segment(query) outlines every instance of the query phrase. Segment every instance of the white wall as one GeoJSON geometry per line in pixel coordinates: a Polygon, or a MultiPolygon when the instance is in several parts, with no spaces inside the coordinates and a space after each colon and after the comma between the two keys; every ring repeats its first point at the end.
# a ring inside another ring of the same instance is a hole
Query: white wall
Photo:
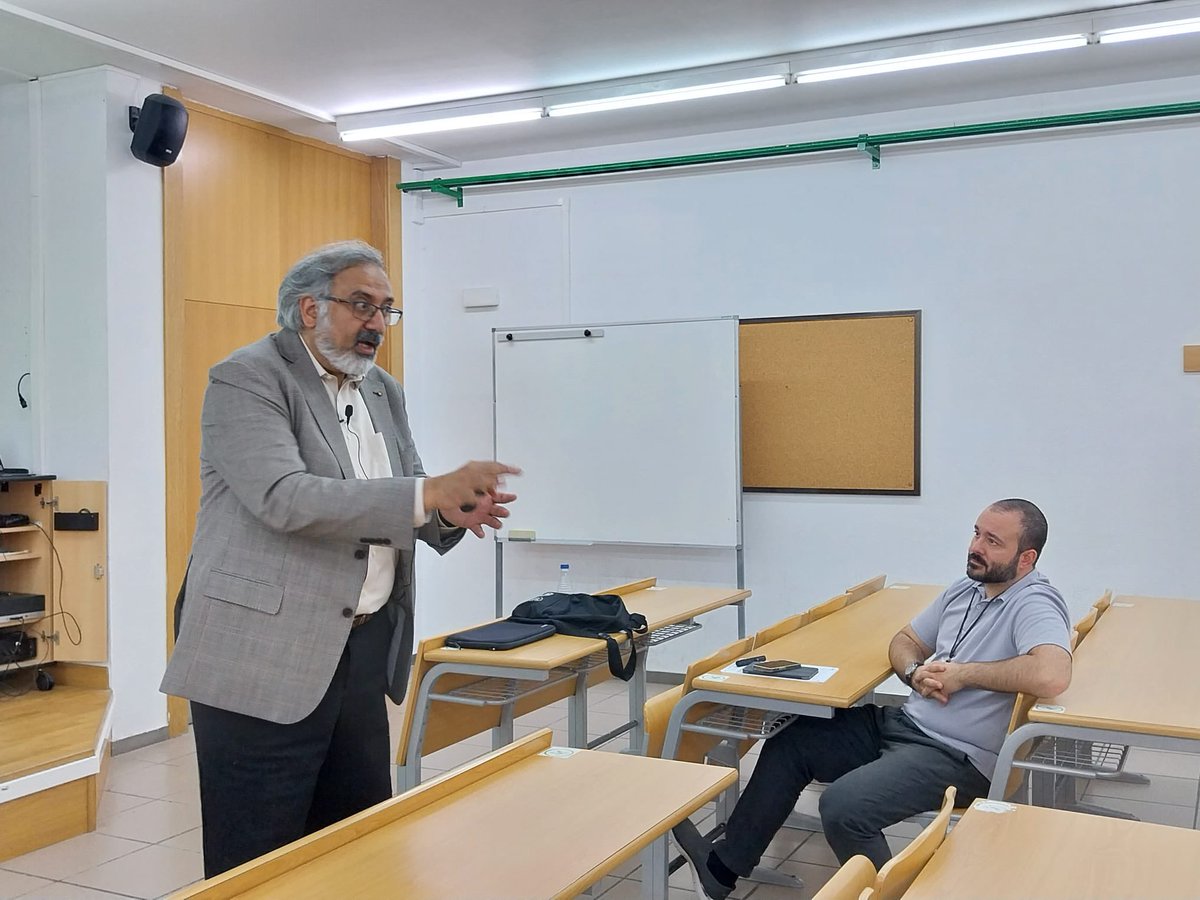
{"type": "MultiPolygon", "coordinates": [[[[128,108],[159,87],[112,68],[99,68],[43,79],[30,89],[36,111],[31,139],[36,161],[34,227],[35,308],[40,303],[44,320],[43,345],[33,351],[41,360],[42,401],[36,415],[45,440],[39,468],[68,480],[108,481],[110,681],[114,692],[114,739],[154,730],[166,725],[166,701],[156,688],[165,664],[165,478],[163,436],[162,255],[161,178],[159,170],[135,160],[129,152],[128,108]]],[[[62,601],[70,608],[69,584],[62,601]]]]}
{"type": "MultiPolygon", "coordinates": [[[[1200,376],[1182,374],[1181,345],[1200,341],[1200,256],[1195,251],[1200,184],[1188,174],[1200,147],[1200,125],[1194,121],[885,149],[880,171],[857,153],[679,173],[468,192],[464,211],[435,196],[406,198],[405,291],[410,410],[427,469],[439,472],[478,452],[479,433],[492,414],[486,329],[500,324],[623,321],[720,315],[777,316],[913,308],[923,309],[921,497],[745,495],[744,539],[751,630],[882,571],[894,580],[946,583],[962,573],[973,518],[992,499],[1024,495],[1041,505],[1051,524],[1043,569],[1079,612],[1108,586],[1122,592],[1197,595],[1190,561],[1200,543],[1200,465],[1200,376]],[[531,242],[506,207],[557,205],[568,211],[551,243],[531,242]],[[458,290],[481,283],[501,289],[501,308],[482,315],[451,308],[458,290]],[[548,260],[569,274],[557,303],[521,289],[548,260]],[[443,217],[455,218],[459,257],[453,267],[429,249],[428,230],[443,217]]],[[[1181,80],[898,113],[741,134],[494,161],[470,167],[472,173],[514,171],[950,124],[1200,97],[1200,79],[1181,80]]],[[[645,573],[673,581],[733,583],[733,560],[701,552],[508,546],[504,558],[508,604],[553,585],[560,559],[572,561],[580,587],[594,588],[645,573]]],[[[426,633],[479,620],[491,610],[495,577],[491,553],[476,547],[438,561],[422,556],[419,626],[426,633]]],[[[718,621],[703,633],[657,650],[651,668],[678,670],[686,659],[732,638],[733,629],[718,621]]],[[[548,437],[570,430],[566,421],[547,424],[548,437]]]]}
{"type": "MultiPolygon", "coordinates": [[[[7,466],[31,468],[35,453],[31,409],[21,409],[14,386],[22,374],[30,370],[32,340],[31,336],[30,225],[32,209],[31,158],[29,135],[29,89],[24,83],[0,87],[0,457],[7,466]]],[[[26,378],[22,392],[28,400],[36,397],[36,384],[26,378]]]]}

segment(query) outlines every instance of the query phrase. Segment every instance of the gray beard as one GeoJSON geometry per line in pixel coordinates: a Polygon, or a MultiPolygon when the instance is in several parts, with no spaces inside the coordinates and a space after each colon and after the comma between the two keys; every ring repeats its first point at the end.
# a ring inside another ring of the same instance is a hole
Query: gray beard
{"type": "Polygon", "coordinates": [[[318,310],[317,322],[314,328],[314,344],[327,361],[345,375],[357,377],[365,376],[375,364],[373,358],[365,358],[350,350],[338,350],[330,336],[327,315],[324,306],[318,310]]]}

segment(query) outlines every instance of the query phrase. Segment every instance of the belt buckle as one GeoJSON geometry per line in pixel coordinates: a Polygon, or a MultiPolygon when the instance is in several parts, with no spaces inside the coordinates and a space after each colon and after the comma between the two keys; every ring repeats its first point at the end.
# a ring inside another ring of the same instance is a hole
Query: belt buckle
{"type": "Polygon", "coordinates": [[[375,613],[366,613],[354,616],[352,622],[352,629],[360,626],[366,623],[375,613]]]}

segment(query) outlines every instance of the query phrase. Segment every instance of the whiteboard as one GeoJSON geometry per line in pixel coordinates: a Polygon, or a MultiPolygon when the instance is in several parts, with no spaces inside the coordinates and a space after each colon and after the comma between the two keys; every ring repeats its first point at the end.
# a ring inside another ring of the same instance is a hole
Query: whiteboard
{"type": "Polygon", "coordinates": [[[498,460],[523,468],[524,474],[508,482],[518,497],[498,539],[573,542],[639,543],[733,548],[741,546],[741,503],[737,318],[526,329],[495,329],[493,345],[495,454],[498,460]]]}

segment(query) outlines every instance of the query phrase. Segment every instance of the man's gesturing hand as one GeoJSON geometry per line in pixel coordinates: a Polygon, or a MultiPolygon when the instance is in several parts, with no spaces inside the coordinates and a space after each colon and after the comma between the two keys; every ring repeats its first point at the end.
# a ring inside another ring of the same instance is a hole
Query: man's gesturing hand
{"type": "Polygon", "coordinates": [[[499,491],[504,474],[520,474],[521,469],[494,461],[472,461],[448,474],[426,478],[424,485],[424,503],[427,509],[437,509],[445,520],[453,524],[469,528],[479,537],[483,536],[482,524],[499,529],[501,519],[509,514],[502,504],[515,500],[516,495],[499,491]]]}

